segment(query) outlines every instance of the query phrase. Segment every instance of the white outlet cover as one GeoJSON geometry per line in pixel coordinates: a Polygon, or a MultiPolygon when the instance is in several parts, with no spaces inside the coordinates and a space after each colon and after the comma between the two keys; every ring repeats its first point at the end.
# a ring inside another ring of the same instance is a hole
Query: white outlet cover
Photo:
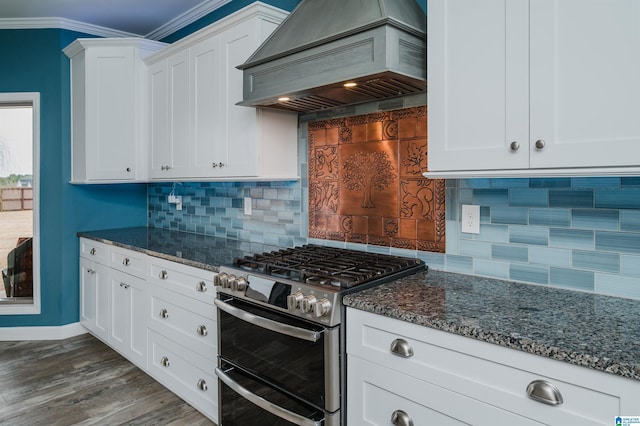
{"type": "Polygon", "coordinates": [[[462,205],[461,224],[461,232],[463,233],[480,234],[480,205],[462,205]]]}
{"type": "Polygon", "coordinates": [[[247,215],[251,215],[252,213],[252,201],[251,197],[244,197],[244,214],[247,215]]]}

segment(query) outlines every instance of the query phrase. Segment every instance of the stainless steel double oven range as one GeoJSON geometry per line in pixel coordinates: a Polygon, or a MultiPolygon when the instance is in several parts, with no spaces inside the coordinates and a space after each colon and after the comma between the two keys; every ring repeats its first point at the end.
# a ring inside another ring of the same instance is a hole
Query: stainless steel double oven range
{"type": "Polygon", "coordinates": [[[344,295],[423,270],[425,266],[421,260],[313,245],[298,247],[235,259],[233,267],[222,267],[216,277],[218,317],[218,366],[215,371],[219,379],[219,422],[221,426],[287,425],[332,426],[345,424],[346,367],[344,326],[345,310],[341,300],[344,295]]]}

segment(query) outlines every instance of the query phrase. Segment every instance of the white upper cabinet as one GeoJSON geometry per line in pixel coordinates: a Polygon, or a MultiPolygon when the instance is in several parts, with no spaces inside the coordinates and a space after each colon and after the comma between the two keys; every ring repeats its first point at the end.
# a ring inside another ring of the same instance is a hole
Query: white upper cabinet
{"type": "Polygon", "coordinates": [[[430,0],[428,5],[429,153],[428,176],[511,175],[565,175],[636,174],[640,172],[640,119],[640,55],[633,53],[640,50],[640,1],[629,0],[430,0]]]}
{"type": "Polygon", "coordinates": [[[71,183],[94,183],[145,180],[147,163],[145,125],[146,85],[147,72],[142,58],[160,49],[166,44],[135,38],[117,39],[78,39],[64,49],[71,62],[72,156],[71,183]]]}
{"type": "Polygon", "coordinates": [[[242,72],[234,67],[245,62],[250,56],[286,16],[283,12],[263,4],[253,4],[177,42],[147,59],[150,75],[151,104],[150,108],[151,162],[150,178],[155,179],[215,180],[246,179],[294,179],[298,177],[297,162],[297,113],[269,111],[235,105],[242,100],[242,72]]]}

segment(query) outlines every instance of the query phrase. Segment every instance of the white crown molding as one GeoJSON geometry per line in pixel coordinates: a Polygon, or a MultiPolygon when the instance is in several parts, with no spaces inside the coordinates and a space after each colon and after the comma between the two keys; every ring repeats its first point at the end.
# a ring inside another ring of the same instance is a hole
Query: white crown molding
{"type": "Polygon", "coordinates": [[[44,18],[0,18],[0,29],[38,29],[53,28],[69,30],[104,37],[140,37],[139,35],[112,29],[69,19],[54,17],[48,17],[44,18]]]}
{"type": "Polygon", "coordinates": [[[38,326],[16,327],[0,327],[0,341],[17,341],[40,340],[61,340],[87,333],[87,329],[78,322],[60,326],[38,326]]]}
{"type": "Polygon", "coordinates": [[[210,0],[204,2],[182,14],[146,35],[145,37],[152,40],[159,40],[194,22],[230,2],[232,0],[210,0]]]}

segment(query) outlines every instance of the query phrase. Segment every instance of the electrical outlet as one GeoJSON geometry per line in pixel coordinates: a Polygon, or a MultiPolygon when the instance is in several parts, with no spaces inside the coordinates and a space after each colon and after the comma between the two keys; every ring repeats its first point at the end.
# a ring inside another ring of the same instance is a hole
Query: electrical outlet
{"type": "Polygon", "coordinates": [[[461,232],[465,233],[480,234],[480,206],[476,205],[462,205],[461,232]]]}
{"type": "Polygon", "coordinates": [[[252,201],[251,197],[244,197],[244,214],[247,215],[251,215],[252,213],[252,201]]]}

